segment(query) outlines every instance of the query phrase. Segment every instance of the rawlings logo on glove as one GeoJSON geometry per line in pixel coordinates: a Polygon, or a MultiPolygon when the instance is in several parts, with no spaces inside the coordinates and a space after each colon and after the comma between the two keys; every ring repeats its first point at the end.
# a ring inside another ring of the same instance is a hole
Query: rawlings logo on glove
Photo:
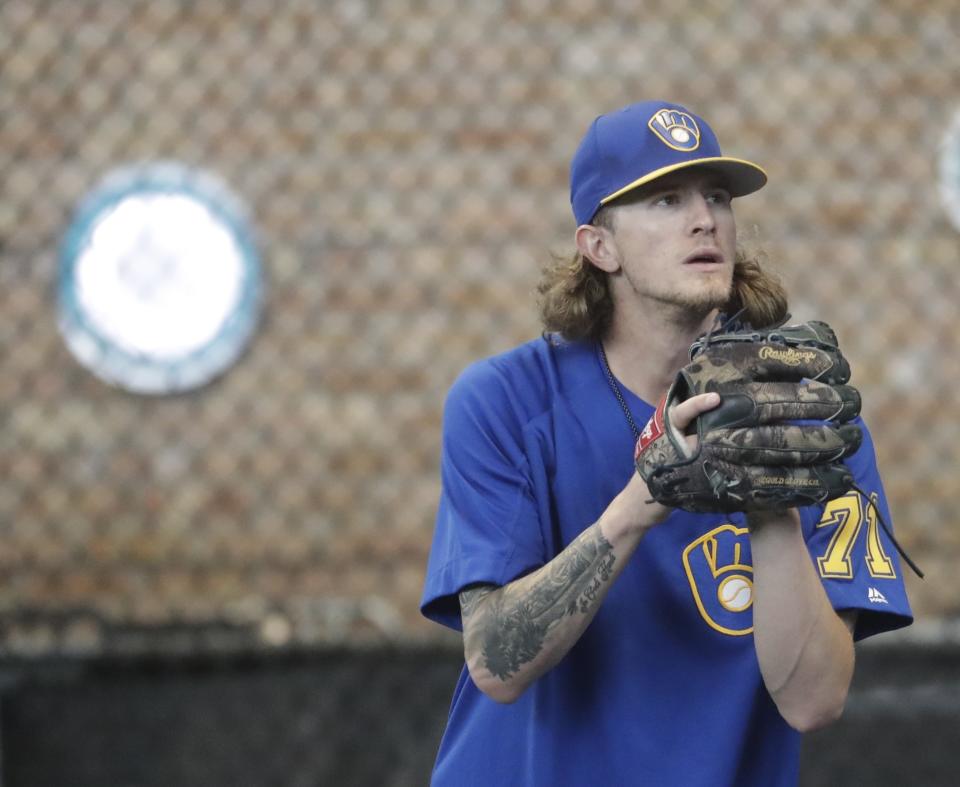
{"type": "Polygon", "coordinates": [[[768,346],[762,348],[759,355],[762,360],[773,359],[791,366],[797,366],[804,362],[810,362],[815,358],[815,354],[811,352],[802,352],[792,348],[780,349],[768,346]]]}

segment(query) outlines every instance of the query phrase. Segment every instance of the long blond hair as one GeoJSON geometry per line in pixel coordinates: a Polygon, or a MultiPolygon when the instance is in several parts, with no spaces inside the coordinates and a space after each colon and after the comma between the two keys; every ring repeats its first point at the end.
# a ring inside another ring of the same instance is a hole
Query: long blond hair
{"type": "MultiPolygon", "coordinates": [[[[543,269],[537,289],[539,311],[545,333],[558,333],[568,340],[601,339],[611,324],[614,306],[608,283],[608,275],[582,256],[578,251],[569,256],[553,258],[543,269]]],[[[768,270],[764,252],[738,247],[734,266],[731,298],[722,310],[729,315],[742,311],[741,318],[756,328],[772,325],[786,318],[788,306],[786,291],[779,279],[768,270]]],[[[591,223],[612,230],[612,211],[602,207],[591,223]]]]}

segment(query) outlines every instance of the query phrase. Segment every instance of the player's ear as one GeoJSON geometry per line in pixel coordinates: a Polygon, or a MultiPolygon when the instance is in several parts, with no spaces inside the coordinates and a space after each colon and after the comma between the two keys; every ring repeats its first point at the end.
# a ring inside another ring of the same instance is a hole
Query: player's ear
{"type": "Polygon", "coordinates": [[[608,273],[612,273],[618,270],[620,266],[619,252],[612,231],[604,227],[587,224],[578,226],[575,235],[575,240],[578,251],[584,258],[600,269],[608,273]]]}

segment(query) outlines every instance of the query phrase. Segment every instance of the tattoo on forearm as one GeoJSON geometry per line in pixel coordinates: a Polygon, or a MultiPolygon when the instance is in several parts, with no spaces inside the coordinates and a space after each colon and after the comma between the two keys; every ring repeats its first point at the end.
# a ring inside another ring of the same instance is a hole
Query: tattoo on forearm
{"type": "Polygon", "coordinates": [[[589,528],[548,565],[546,573],[532,590],[517,590],[509,586],[499,589],[488,587],[471,588],[459,594],[464,619],[476,614],[481,615],[470,627],[472,637],[478,637],[486,667],[490,673],[504,680],[515,674],[520,667],[536,658],[541,651],[548,633],[566,617],[590,612],[601,596],[605,584],[610,580],[616,558],[612,546],[597,528],[589,528]],[[480,601],[494,592],[487,604],[480,607],[480,601]]]}
{"type": "Polygon", "coordinates": [[[465,620],[471,616],[483,598],[496,589],[496,586],[476,586],[462,590],[459,596],[461,611],[461,617],[465,620]]]}

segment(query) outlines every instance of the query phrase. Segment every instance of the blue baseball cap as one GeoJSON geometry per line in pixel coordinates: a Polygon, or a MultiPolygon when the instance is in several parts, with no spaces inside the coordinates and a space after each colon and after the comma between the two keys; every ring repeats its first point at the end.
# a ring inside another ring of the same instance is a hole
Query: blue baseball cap
{"type": "Polygon", "coordinates": [[[707,167],[721,174],[731,195],[736,198],[759,190],[767,181],[766,172],[757,165],[745,160],[723,156],[715,134],[706,122],[682,106],[662,101],[644,101],[601,116],[592,123],[573,157],[570,170],[571,205],[578,225],[589,223],[600,207],[636,188],[674,171],[691,167],[707,167]]]}

